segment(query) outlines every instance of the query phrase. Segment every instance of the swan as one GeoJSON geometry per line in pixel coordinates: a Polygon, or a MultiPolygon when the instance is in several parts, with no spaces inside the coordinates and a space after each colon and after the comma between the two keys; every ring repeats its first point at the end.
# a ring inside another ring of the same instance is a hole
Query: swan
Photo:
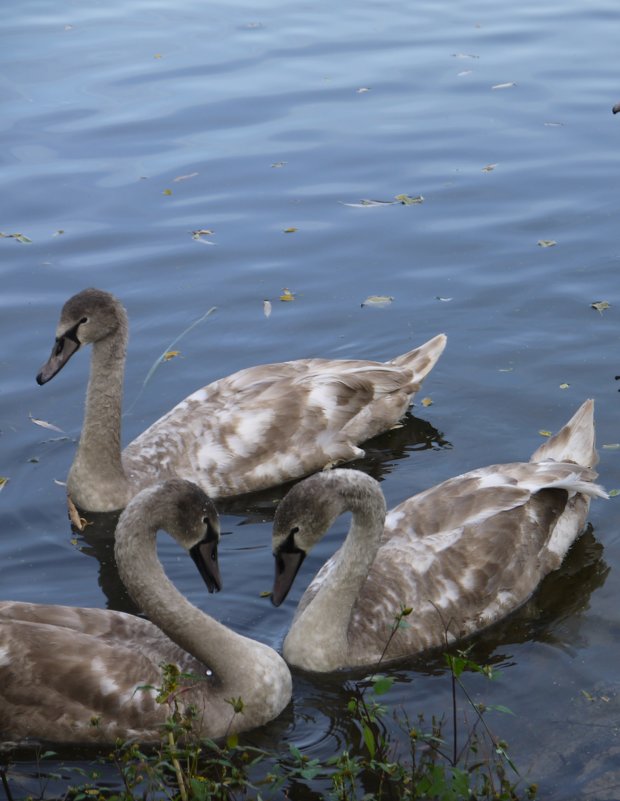
{"type": "Polygon", "coordinates": [[[195,484],[176,478],[143,490],[133,498],[121,515],[116,532],[115,553],[121,577],[135,601],[151,620],[112,610],[3,601],[0,606],[0,742],[50,742],[68,744],[112,744],[119,738],[147,742],[159,739],[170,708],[156,702],[154,688],[162,685],[162,664],[174,664],[193,677],[184,681],[190,688],[178,694],[179,707],[196,706],[196,733],[213,738],[259,726],[276,717],[291,699],[291,674],[284,660],[270,647],[235,633],[188,602],[167,578],[157,556],[156,535],[159,528],[167,531],[193,556],[210,591],[221,588],[217,559],[219,523],[213,502],[195,484]],[[243,713],[235,715],[227,699],[240,697],[244,703],[243,713]]]}
{"type": "Polygon", "coordinates": [[[67,489],[71,499],[82,511],[113,511],[123,508],[140,489],[175,475],[198,483],[212,499],[241,494],[273,486],[333,464],[362,457],[365,453],[357,444],[391,428],[405,412],[416,391],[443,351],[447,339],[442,333],[419,347],[386,363],[356,360],[307,359],[250,367],[214,382],[188,396],[128,445],[121,455],[121,402],[128,328],[127,315],[121,303],[111,293],[91,288],[72,296],[63,307],[51,356],[36,377],[40,385],[52,379],[82,345],[93,344],[84,422],[78,448],[68,476],[67,489]]]}
{"type": "Polygon", "coordinates": [[[334,469],[315,474],[294,486],[279,504],[274,520],[273,545],[276,566],[272,600],[276,606],[282,603],[307,552],[316,544],[340,514],[352,511],[352,523],[342,547],[322,567],[302,597],[282,649],[287,663],[308,670],[325,672],[348,667],[367,665],[421,652],[470,635],[494,623],[524,603],[547,573],[559,567],[570,545],[584,527],[591,496],[608,497],[603,489],[592,482],[597,475],[591,468],[597,461],[594,440],[593,401],[587,400],[559,432],[535,451],[529,462],[489,466],[460,475],[409,498],[386,514],[385,500],[378,483],[368,475],[352,469],[334,469]],[[412,611],[389,639],[398,614],[408,606],[412,611]]]}

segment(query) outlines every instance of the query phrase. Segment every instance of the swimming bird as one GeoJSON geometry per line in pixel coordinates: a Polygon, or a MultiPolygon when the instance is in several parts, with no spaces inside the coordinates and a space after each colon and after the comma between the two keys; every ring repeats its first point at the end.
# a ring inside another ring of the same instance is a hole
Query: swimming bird
{"type": "Polygon", "coordinates": [[[128,326],[127,315],[121,303],[108,292],[88,288],[69,298],[62,310],[52,354],[37,376],[39,385],[52,379],[82,345],[93,344],[85,416],[78,449],[67,479],[68,495],[84,511],[113,511],[123,508],[138,490],[174,475],[197,482],[212,499],[236,495],[270,487],[308,474],[327,465],[363,457],[359,443],[391,428],[404,414],[416,391],[443,351],[447,339],[441,334],[419,347],[386,363],[356,360],[305,359],[251,367],[215,381],[179,403],[121,451],[121,407],[128,326]]]}
{"type": "Polygon", "coordinates": [[[276,717],[291,699],[291,675],[283,659],[270,647],[235,633],[191,604],[173,585],[167,577],[157,556],[156,533],[164,528],[194,559],[210,591],[219,590],[221,583],[217,561],[219,522],[213,503],[198,486],[184,480],[173,479],[143,490],[131,501],[119,519],[115,541],[115,554],[121,577],[135,601],[149,619],[105,609],[22,603],[5,601],[0,604],[0,741],[112,744],[119,738],[147,742],[159,739],[170,709],[166,703],[157,703],[155,687],[162,685],[162,664],[173,664],[190,677],[180,681],[184,688],[176,694],[181,711],[195,705],[195,731],[202,736],[216,737],[257,727],[276,717]],[[235,714],[228,700],[241,697],[244,712],[235,714]]]}
{"type": "Polygon", "coordinates": [[[276,566],[272,600],[277,607],[284,599],[305,556],[343,512],[352,512],[351,526],[342,547],[322,567],[302,597],[283,646],[283,655],[290,665],[321,672],[356,666],[366,666],[439,647],[475,633],[504,617],[526,601],[546,574],[559,567],[569,547],[584,527],[591,497],[608,497],[594,481],[596,474],[591,468],[598,461],[594,445],[593,401],[587,400],[559,432],[535,451],[529,462],[493,465],[459,475],[408,499],[388,512],[379,484],[366,474],[349,468],[320,472],[296,484],[278,505],[274,521],[273,548],[276,566]],[[406,609],[412,610],[401,626],[395,627],[396,618],[406,609]]]}

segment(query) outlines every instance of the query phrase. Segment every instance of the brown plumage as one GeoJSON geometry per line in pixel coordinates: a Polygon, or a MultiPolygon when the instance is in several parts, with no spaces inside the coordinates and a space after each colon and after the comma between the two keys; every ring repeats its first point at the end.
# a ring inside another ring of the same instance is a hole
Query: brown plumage
{"type": "Polygon", "coordinates": [[[68,477],[68,492],[76,505],[88,511],[108,511],[123,508],[136,491],[173,475],[197,482],[213,499],[267,488],[325,467],[364,456],[358,444],[392,427],[406,411],[425,376],[430,372],[445,347],[446,337],[440,334],[425,344],[386,363],[357,360],[306,359],[251,367],[216,381],[188,396],[121,451],[121,405],[128,323],[124,308],[113,295],[96,289],[86,289],[69,299],[63,308],[52,353],[36,379],[41,385],[52,379],[81,345],[93,345],[85,417],[78,450],[68,477]]]}
{"type": "Polygon", "coordinates": [[[570,545],[583,529],[591,496],[608,497],[602,488],[593,483],[597,474],[590,468],[597,460],[594,445],[593,402],[587,400],[560,432],[536,451],[529,463],[492,465],[451,479],[406,500],[386,514],[385,501],[377,481],[358,471],[341,469],[316,474],[294,486],[278,507],[274,524],[273,544],[276,567],[273,601],[281,604],[304,557],[342,512],[352,511],[352,526],[342,547],[320,570],[302,597],[282,649],[288,663],[317,672],[377,663],[388,642],[395,618],[404,606],[414,610],[390,641],[384,657],[389,660],[430,649],[472,634],[497,621],[524,603],[547,573],[559,567],[570,545]]]}
{"type": "Polygon", "coordinates": [[[156,534],[159,527],[168,531],[193,556],[210,588],[220,588],[216,557],[219,526],[215,508],[204,492],[190,482],[174,479],[142,491],[131,501],[118,522],[115,545],[116,559],[121,577],[137,605],[149,616],[149,620],[116,611],[2,601],[0,607],[0,742],[35,742],[112,744],[118,738],[148,742],[159,738],[171,707],[156,702],[154,687],[162,686],[162,664],[172,664],[192,677],[182,680],[183,690],[177,697],[181,710],[196,706],[195,732],[212,738],[258,726],[276,717],[291,699],[291,676],[286,664],[273,649],[235,633],[190,604],[167,579],[156,554],[156,534]],[[243,714],[235,715],[227,699],[240,696],[245,704],[243,714]]]}

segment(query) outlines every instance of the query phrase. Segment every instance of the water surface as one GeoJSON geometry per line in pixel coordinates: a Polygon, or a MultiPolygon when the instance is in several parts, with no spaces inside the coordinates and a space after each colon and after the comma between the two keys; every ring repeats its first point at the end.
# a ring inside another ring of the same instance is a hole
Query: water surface
{"type": "MultiPolygon", "coordinates": [[[[416,405],[405,427],[373,442],[361,467],[381,479],[389,505],[450,476],[487,463],[526,459],[540,442],[539,429],[558,429],[586,397],[595,397],[601,480],[609,490],[620,486],[618,423],[618,244],[617,235],[620,120],[610,113],[620,94],[617,65],[617,7],[605,0],[506,4],[483,2],[287,3],[275,0],[254,4],[116,0],[94,3],[23,0],[5,21],[0,73],[3,186],[0,231],[27,235],[32,244],[2,238],[0,474],[11,479],[0,495],[2,597],[123,609],[128,602],[109,567],[109,535],[73,539],[65,515],[62,486],[80,430],[88,360],[82,353],[51,384],[39,389],[33,379],[50,350],[60,305],[85,285],[106,288],[124,300],[132,323],[126,386],[125,442],[196,387],[250,364],[311,356],[390,358],[445,330],[450,345],[423,388],[433,405],[416,405]],[[213,305],[218,310],[180,341],[181,355],[162,366],[141,393],[147,371],[171,341],[213,305]],[[390,200],[401,193],[425,198],[421,204],[356,208],[361,199],[390,200]],[[385,309],[360,306],[369,294],[395,298],[385,309]],[[35,426],[30,415],[63,428],[64,435],[35,426]],[[604,300],[612,306],[600,314],[589,304],[604,300]],[[291,303],[278,300],[284,287],[296,295],[291,303]],[[192,231],[214,231],[195,240],[192,231]]],[[[527,780],[538,781],[547,799],[616,798],[619,778],[614,756],[620,673],[617,512],[615,500],[592,504],[590,532],[517,620],[479,639],[476,654],[504,665],[501,680],[490,685],[471,677],[475,697],[510,707],[516,716],[493,719],[527,780]]],[[[259,594],[271,584],[270,524],[276,491],[250,504],[224,509],[222,563],[226,592],[206,598],[199,575],[162,539],[161,552],[169,573],[191,600],[239,631],[279,647],[305,584],[346,531],[346,519],[308,561],[286,605],[276,610],[259,594]]],[[[349,675],[322,678],[296,675],[294,704],[260,736],[303,748],[310,757],[330,755],[351,732],[345,713],[349,675]]],[[[398,668],[389,704],[412,715],[442,713],[449,707],[449,680],[437,665],[414,660],[398,668]]]]}

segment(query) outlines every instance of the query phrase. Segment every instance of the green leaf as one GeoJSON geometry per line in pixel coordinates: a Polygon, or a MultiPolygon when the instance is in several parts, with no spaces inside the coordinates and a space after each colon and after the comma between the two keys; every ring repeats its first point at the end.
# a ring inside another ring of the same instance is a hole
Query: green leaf
{"type": "Polygon", "coordinates": [[[376,751],[376,744],[374,734],[370,728],[364,723],[362,729],[364,741],[370,755],[371,759],[374,758],[376,751]]]}
{"type": "Polygon", "coordinates": [[[515,714],[511,709],[503,705],[494,705],[487,707],[488,709],[504,713],[505,714],[509,714],[514,716],[515,714]]]}
{"type": "Polygon", "coordinates": [[[393,686],[394,682],[394,677],[390,676],[379,676],[373,683],[373,690],[376,695],[381,695],[385,693],[393,686]]]}

